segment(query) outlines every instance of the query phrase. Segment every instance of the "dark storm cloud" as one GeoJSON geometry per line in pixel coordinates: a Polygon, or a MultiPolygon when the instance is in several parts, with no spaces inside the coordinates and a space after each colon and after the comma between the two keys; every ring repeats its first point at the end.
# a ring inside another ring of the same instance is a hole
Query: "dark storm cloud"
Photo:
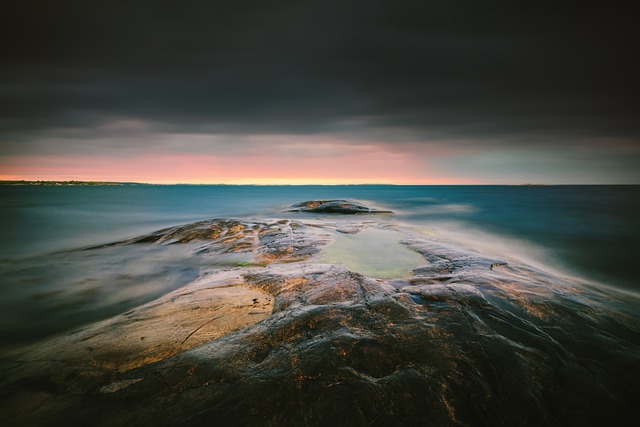
{"type": "Polygon", "coordinates": [[[636,139],[639,135],[637,28],[633,14],[614,3],[554,2],[412,1],[125,1],[93,2],[20,0],[2,7],[2,67],[0,71],[0,123],[5,147],[54,128],[97,128],[111,121],[130,119],[153,122],[159,132],[289,133],[306,134],[342,131],[354,132],[399,129],[420,137],[487,139],[522,143],[555,137],[566,140],[605,137],[636,139]]]}

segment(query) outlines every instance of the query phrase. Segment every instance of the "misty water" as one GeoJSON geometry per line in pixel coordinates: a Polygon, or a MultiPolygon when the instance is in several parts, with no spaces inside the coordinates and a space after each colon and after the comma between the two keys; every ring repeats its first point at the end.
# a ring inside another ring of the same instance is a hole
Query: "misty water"
{"type": "MultiPolygon", "coordinates": [[[[305,200],[342,198],[357,200],[374,207],[393,210],[395,215],[383,218],[391,224],[407,226],[423,234],[453,241],[491,256],[505,256],[557,272],[574,275],[605,289],[612,287],[635,293],[640,292],[640,285],[634,268],[640,241],[640,186],[379,186],[202,186],[0,187],[0,222],[4,229],[0,236],[0,332],[7,338],[2,346],[9,348],[109,317],[146,302],[188,283],[198,276],[201,268],[215,264],[241,265],[248,260],[196,255],[192,246],[103,246],[110,243],[138,236],[166,227],[212,218],[296,218],[302,220],[328,217],[315,214],[285,213],[286,206],[305,200]]],[[[324,256],[327,262],[341,261],[347,267],[375,277],[389,277],[408,273],[420,260],[418,255],[407,250],[387,231],[376,234],[338,235],[324,256]],[[375,247],[387,249],[386,255],[375,247]]],[[[331,220],[348,221],[354,217],[331,216],[331,220]]]]}

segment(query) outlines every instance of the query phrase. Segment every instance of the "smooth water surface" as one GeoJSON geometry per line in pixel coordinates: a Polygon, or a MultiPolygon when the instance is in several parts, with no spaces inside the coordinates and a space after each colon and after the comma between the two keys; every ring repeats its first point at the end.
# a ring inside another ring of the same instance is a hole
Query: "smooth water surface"
{"type": "MultiPolygon", "coordinates": [[[[26,342],[119,313],[185,284],[199,274],[200,268],[217,261],[197,258],[174,248],[134,248],[77,250],[138,236],[166,227],[212,218],[329,218],[338,221],[364,218],[283,212],[290,205],[304,200],[341,198],[356,200],[374,207],[393,210],[395,215],[375,219],[410,226],[425,233],[445,238],[496,256],[506,256],[571,273],[601,284],[639,293],[640,287],[635,267],[640,239],[640,186],[223,186],[124,186],[76,187],[0,186],[0,310],[0,332],[13,343],[26,342]]],[[[415,261],[393,237],[364,235],[339,236],[335,246],[326,253],[330,262],[340,259],[348,267],[379,278],[408,274],[415,261]],[[363,242],[369,250],[357,253],[363,242]],[[387,254],[374,260],[376,254],[387,254]]]]}
{"type": "Polygon", "coordinates": [[[640,186],[367,186],[182,186],[26,187],[0,187],[0,263],[7,263],[18,258],[110,242],[146,233],[165,227],[206,219],[226,217],[285,217],[304,218],[304,215],[281,212],[289,205],[302,200],[340,198],[354,199],[397,212],[392,221],[458,232],[458,237],[480,235],[484,244],[490,235],[520,242],[537,248],[556,264],[595,280],[640,291],[634,267],[640,239],[640,186]]]}
{"type": "Polygon", "coordinates": [[[325,249],[318,258],[319,262],[334,264],[341,264],[351,271],[357,272],[372,277],[387,279],[408,277],[414,268],[427,264],[426,260],[420,255],[404,246],[401,242],[403,236],[396,232],[390,230],[366,229],[354,234],[335,233],[334,242],[325,249]]]}

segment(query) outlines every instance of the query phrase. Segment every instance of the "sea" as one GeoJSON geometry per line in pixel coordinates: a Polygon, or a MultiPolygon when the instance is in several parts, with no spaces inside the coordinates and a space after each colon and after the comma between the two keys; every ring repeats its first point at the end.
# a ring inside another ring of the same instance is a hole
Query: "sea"
{"type": "Polygon", "coordinates": [[[0,186],[0,333],[3,337],[0,353],[109,317],[154,299],[194,280],[210,260],[197,259],[188,247],[152,245],[103,246],[164,228],[213,218],[296,218],[301,220],[328,216],[285,212],[287,207],[301,201],[323,199],[347,199],[395,212],[380,219],[396,225],[409,227],[493,256],[514,258],[558,274],[570,275],[603,289],[636,296],[640,294],[640,282],[636,268],[640,245],[640,186],[406,186],[384,185],[295,186],[174,185],[99,186],[0,186]]]}

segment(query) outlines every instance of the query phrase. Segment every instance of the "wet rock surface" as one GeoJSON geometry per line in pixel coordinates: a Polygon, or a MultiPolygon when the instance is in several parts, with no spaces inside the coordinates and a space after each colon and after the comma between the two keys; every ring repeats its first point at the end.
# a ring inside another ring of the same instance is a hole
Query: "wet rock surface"
{"type": "Polygon", "coordinates": [[[283,262],[294,262],[303,260],[318,252],[321,246],[328,242],[328,234],[309,229],[301,230],[304,226],[299,223],[287,220],[261,221],[247,221],[228,219],[217,219],[164,229],[154,233],[122,242],[118,242],[111,245],[150,244],[165,244],[198,243],[203,244],[198,252],[212,255],[237,254],[243,253],[252,255],[252,262],[261,265],[266,265],[274,261],[283,262]]]}
{"type": "Polygon", "coordinates": [[[390,228],[385,224],[274,221],[216,220],[168,229],[117,245],[199,243],[196,250],[219,256],[230,253],[249,253],[250,263],[205,268],[198,280],[143,306],[61,337],[50,339],[6,357],[2,362],[0,410],[4,425],[207,425],[268,426],[339,425],[530,426],[631,425],[636,418],[640,372],[640,303],[636,297],[600,290],[510,260],[496,259],[402,229],[404,245],[422,255],[425,262],[406,277],[378,279],[355,273],[340,265],[319,263],[316,256],[340,229],[390,228]]]}
{"type": "Polygon", "coordinates": [[[353,201],[343,200],[311,200],[292,205],[287,212],[306,212],[319,213],[342,214],[392,214],[392,211],[380,210],[374,209],[353,201]]]}

